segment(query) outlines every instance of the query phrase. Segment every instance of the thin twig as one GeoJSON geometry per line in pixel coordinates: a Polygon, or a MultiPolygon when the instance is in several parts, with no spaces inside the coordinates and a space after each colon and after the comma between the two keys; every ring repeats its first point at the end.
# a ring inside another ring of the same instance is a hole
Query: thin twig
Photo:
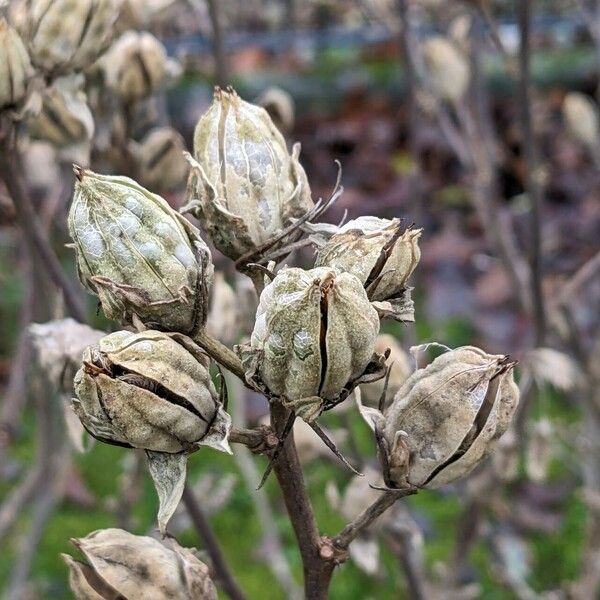
{"type": "Polygon", "coordinates": [[[215,63],[215,79],[218,86],[225,87],[228,83],[228,71],[225,52],[222,25],[220,17],[220,9],[218,0],[206,0],[208,7],[212,30],[212,35],[213,55],[215,63]]]}
{"type": "Polygon", "coordinates": [[[216,578],[219,582],[224,590],[232,600],[246,600],[245,596],[235,579],[227,563],[220,546],[217,538],[206,516],[201,508],[198,504],[190,487],[186,485],[183,493],[182,500],[198,534],[202,540],[205,547],[211,559],[215,573],[216,578]]]}

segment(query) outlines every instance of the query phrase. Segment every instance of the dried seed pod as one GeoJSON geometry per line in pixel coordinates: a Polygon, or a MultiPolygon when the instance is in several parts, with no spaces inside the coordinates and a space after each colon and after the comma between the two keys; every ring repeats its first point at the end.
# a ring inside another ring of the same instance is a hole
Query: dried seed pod
{"type": "Polygon", "coordinates": [[[87,104],[87,97],[83,90],[84,78],[80,75],[64,76],[55,80],[52,86],[45,91],[42,100],[42,108],[40,112],[28,119],[27,124],[29,135],[34,139],[47,141],[61,149],[89,144],[94,132],[94,120],[91,112],[87,104]]]}
{"type": "Polygon", "coordinates": [[[167,53],[162,43],[150,33],[146,32],[127,31],[117,40],[116,40],[102,59],[102,66],[105,73],[107,85],[111,88],[126,102],[137,101],[153,94],[163,82],[167,69],[167,53]]]}
{"type": "Polygon", "coordinates": [[[227,282],[222,272],[215,273],[210,305],[210,309],[206,325],[206,329],[208,333],[226,345],[231,346],[236,340],[240,333],[240,319],[239,300],[234,290],[227,282]]]}
{"type": "Polygon", "coordinates": [[[598,112],[597,107],[589,97],[581,93],[575,92],[570,92],[565,97],[562,109],[564,118],[568,129],[571,135],[578,141],[590,149],[597,149],[600,144],[600,130],[598,112]]]}
{"type": "Polygon", "coordinates": [[[76,172],[78,177],[68,221],[70,234],[75,244],[79,277],[84,286],[90,291],[98,295],[106,316],[125,326],[135,325],[140,321],[149,328],[180,332],[191,335],[204,325],[207,314],[207,298],[212,279],[213,268],[208,248],[199,236],[197,229],[170,207],[166,201],[125,177],[100,175],[77,167],[76,172]]]}
{"type": "Polygon", "coordinates": [[[306,176],[298,160],[300,147],[296,144],[290,157],[284,139],[264,109],[244,101],[231,89],[227,91],[217,89],[213,103],[197,124],[194,136],[194,158],[188,186],[189,203],[185,209],[190,211],[197,217],[217,248],[224,254],[234,260],[259,249],[291,223],[292,219],[303,216],[313,205],[306,176]]]}
{"type": "Polygon", "coordinates": [[[509,428],[505,434],[497,441],[493,449],[492,458],[492,462],[496,473],[500,480],[507,483],[514,481],[518,477],[519,465],[519,450],[517,437],[513,428],[509,428]]]}
{"type": "Polygon", "coordinates": [[[533,425],[527,449],[525,462],[527,474],[530,479],[535,482],[541,482],[545,480],[552,457],[553,451],[552,445],[554,433],[553,427],[551,421],[547,418],[542,418],[533,425]]]}
{"type": "Polygon", "coordinates": [[[139,143],[132,146],[138,165],[140,179],[144,185],[152,189],[170,191],[176,189],[185,182],[189,167],[183,155],[185,148],[185,143],[182,136],[174,129],[170,127],[162,127],[151,130],[139,143]]]}
{"type": "MultiPolygon", "coordinates": [[[[391,369],[386,391],[385,407],[389,405],[399,389],[409,376],[412,370],[409,362],[409,358],[407,354],[401,347],[393,336],[386,334],[382,334],[378,336],[375,347],[375,352],[382,354],[389,348],[390,352],[387,362],[391,369]]],[[[384,391],[385,381],[385,377],[374,382],[364,384],[360,386],[363,402],[368,406],[377,407],[384,391]]]]}
{"type": "Polygon", "coordinates": [[[422,44],[422,51],[425,70],[425,76],[432,91],[438,98],[456,103],[465,95],[470,79],[470,70],[467,62],[462,52],[449,40],[441,36],[432,36],[422,44]]]}
{"type": "Polygon", "coordinates": [[[256,100],[256,104],[263,107],[268,113],[279,130],[285,134],[290,132],[293,128],[295,117],[295,110],[293,98],[288,92],[276,86],[273,86],[266,89],[256,100]]]}
{"type": "Polygon", "coordinates": [[[399,486],[408,484],[420,487],[436,487],[467,475],[485,455],[493,441],[499,438],[506,430],[518,403],[519,392],[512,376],[512,369],[515,363],[506,356],[488,354],[477,348],[467,346],[446,352],[424,368],[412,374],[398,392],[385,415],[385,423],[382,428],[382,451],[384,463],[388,464],[388,477],[390,485],[399,486]]]}
{"type": "Polygon", "coordinates": [[[72,71],[84,69],[91,65],[108,47],[114,32],[113,26],[119,14],[120,0],[30,0],[19,4],[15,18],[18,23],[29,50],[32,62],[35,66],[49,73],[72,71]]]}
{"type": "Polygon", "coordinates": [[[299,416],[308,421],[315,419],[323,409],[335,405],[361,376],[371,361],[379,328],[379,318],[367,297],[361,282],[354,275],[323,267],[306,271],[298,268],[283,269],[261,294],[250,345],[241,349],[242,358],[247,366],[247,379],[273,396],[278,397],[299,416]]]}
{"type": "Polygon", "coordinates": [[[83,353],[83,365],[75,377],[74,384],[78,400],[73,401],[74,408],[86,428],[97,437],[119,444],[161,452],[174,453],[192,450],[203,444],[215,445],[215,434],[219,446],[224,443],[227,450],[225,431],[230,420],[221,407],[218,395],[212,383],[206,364],[171,336],[161,332],[148,330],[137,334],[121,331],[106,336],[95,346],[88,347],[83,353]]]}
{"type": "Polygon", "coordinates": [[[356,275],[366,288],[370,299],[376,302],[375,307],[385,315],[400,320],[414,320],[411,300],[407,295],[407,281],[419,262],[421,253],[418,242],[423,229],[408,229],[403,232],[400,219],[389,220],[366,216],[350,221],[340,228],[324,227],[318,225],[309,227],[316,233],[312,239],[319,248],[315,265],[333,267],[356,275]]]}
{"type": "Polygon", "coordinates": [[[171,335],[151,330],[136,334],[122,331],[108,335],[84,351],[82,367],[75,376],[74,383],[77,398],[72,401],[73,408],[86,430],[97,439],[111,444],[145,449],[151,474],[159,497],[158,525],[161,532],[165,533],[167,523],[178,505],[185,484],[187,455],[203,445],[231,453],[227,441],[231,419],[223,408],[208,372],[208,361],[190,339],[180,334],[171,335]]]}
{"type": "Polygon", "coordinates": [[[28,81],[32,74],[32,68],[27,51],[17,31],[8,24],[5,18],[0,17],[0,109],[9,106],[17,105],[25,96],[28,81]]]}
{"type": "Polygon", "coordinates": [[[198,559],[192,550],[179,546],[173,538],[162,543],[151,537],[133,535],[121,529],[112,528],[95,531],[84,538],[70,540],[83,554],[87,562],[78,561],[65,554],[60,555],[69,567],[69,581],[70,587],[77,600],[107,600],[117,598],[146,598],[154,600],[184,600],[191,597],[197,600],[217,600],[216,589],[210,577],[208,567],[198,559]]]}

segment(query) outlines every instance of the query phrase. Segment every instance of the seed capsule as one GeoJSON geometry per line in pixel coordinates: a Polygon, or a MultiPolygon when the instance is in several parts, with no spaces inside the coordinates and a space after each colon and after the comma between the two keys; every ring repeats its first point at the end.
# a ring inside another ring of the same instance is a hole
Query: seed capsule
{"type": "Polygon", "coordinates": [[[407,281],[419,262],[421,253],[418,244],[422,229],[408,229],[402,232],[401,222],[397,219],[390,220],[373,217],[361,217],[347,223],[339,229],[321,229],[318,225],[310,227],[318,233],[313,238],[319,247],[315,266],[327,266],[351,273],[357,277],[366,288],[369,296],[384,313],[399,320],[414,320],[412,313],[412,302],[406,297],[407,289],[407,281]],[[411,310],[407,312],[407,301],[411,310]]]}
{"type": "Polygon", "coordinates": [[[185,143],[182,136],[175,130],[169,127],[160,127],[152,130],[137,144],[133,148],[138,164],[140,178],[144,185],[152,189],[170,191],[176,189],[185,182],[189,167],[183,155],[185,148],[185,143]]]}
{"type": "Polygon", "coordinates": [[[98,295],[106,316],[125,326],[135,325],[138,319],[149,328],[192,334],[204,325],[206,318],[208,291],[211,285],[213,269],[208,248],[199,236],[197,229],[169,206],[165,200],[125,177],[100,175],[77,167],[76,172],[78,177],[68,221],[70,234],[75,244],[79,276],[82,283],[89,291],[98,295]]]}
{"type": "Polygon", "coordinates": [[[47,141],[62,149],[86,144],[90,141],[94,133],[94,122],[92,114],[87,104],[86,94],[83,90],[84,79],[80,76],[70,76],[57,79],[52,86],[44,93],[41,112],[27,120],[28,132],[32,138],[47,141]]]}
{"type": "Polygon", "coordinates": [[[101,339],[98,345],[87,348],[83,356],[83,365],[76,375],[74,382],[78,400],[73,401],[74,408],[85,428],[98,438],[119,444],[160,452],[175,453],[193,449],[202,444],[214,445],[213,436],[218,430],[226,450],[226,435],[229,419],[222,408],[205,363],[169,335],[151,330],[136,334],[122,331],[111,334],[101,339]]]}
{"type": "Polygon", "coordinates": [[[194,158],[188,186],[188,209],[197,217],[217,248],[227,256],[235,260],[248,253],[255,251],[289,225],[292,219],[303,216],[313,205],[306,176],[298,160],[299,145],[295,146],[290,157],[283,137],[264,109],[244,101],[232,90],[225,91],[217,89],[213,103],[197,124],[194,136],[194,158]]]}
{"type": "Polygon", "coordinates": [[[22,35],[28,46],[32,61],[35,66],[49,73],[72,71],[84,69],[91,65],[107,48],[113,35],[113,27],[119,13],[120,0],[30,0],[20,4],[14,16],[19,25],[22,35]]]}
{"type": "Polygon", "coordinates": [[[597,148],[600,143],[600,130],[598,112],[597,108],[590,98],[582,93],[572,92],[566,95],[563,105],[563,115],[565,119],[568,130],[575,139],[587,147],[597,151],[597,148]]]}
{"type": "Polygon", "coordinates": [[[433,36],[425,41],[422,47],[426,79],[433,93],[440,99],[457,103],[465,94],[470,81],[470,70],[467,62],[462,52],[449,40],[441,36],[433,36]]]}
{"type": "Polygon", "coordinates": [[[383,434],[384,457],[389,466],[389,482],[397,487],[407,484],[422,487],[437,487],[468,474],[484,456],[492,443],[506,431],[518,403],[519,392],[512,376],[513,361],[502,355],[490,355],[475,347],[461,347],[439,356],[428,366],[413,373],[400,389],[386,413],[383,434]]]}
{"type": "Polygon", "coordinates": [[[17,31],[10,26],[4,18],[0,17],[0,108],[16,105],[25,97],[28,80],[32,74],[32,69],[27,51],[17,31]]]}
{"type": "Polygon", "coordinates": [[[158,89],[163,82],[167,69],[167,53],[162,43],[150,33],[144,32],[128,31],[115,41],[102,60],[102,65],[105,72],[107,85],[111,88],[126,102],[133,102],[151,95],[158,89]]]}
{"type": "Polygon", "coordinates": [[[267,389],[269,394],[279,397],[294,410],[297,415],[308,421],[313,420],[323,410],[343,399],[344,393],[363,373],[373,357],[375,342],[379,329],[379,318],[369,301],[359,280],[352,275],[329,268],[318,268],[307,271],[295,267],[281,271],[262,292],[249,348],[242,349],[242,356],[248,366],[247,377],[267,389]]]}
{"type": "Polygon", "coordinates": [[[198,559],[192,550],[179,546],[173,538],[162,543],[151,537],[133,535],[121,529],[112,528],[95,531],[84,538],[70,540],[83,554],[87,562],[78,561],[65,554],[60,555],[69,567],[69,585],[77,600],[111,600],[117,598],[146,598],[154,600],[184,600],[190,598],[197,600],[217,600],[217,593],[209,574],[209,568],[198,559]]]}

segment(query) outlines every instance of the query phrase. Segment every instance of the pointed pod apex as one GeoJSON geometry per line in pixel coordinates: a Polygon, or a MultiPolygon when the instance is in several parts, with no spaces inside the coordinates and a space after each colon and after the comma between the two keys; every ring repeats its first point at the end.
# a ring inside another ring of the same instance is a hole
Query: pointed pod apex
{"type": "Polygon", "coordinates": [[[83,178],[85,173],[85,169],[79,165],[75,164],[73,164],[73,171],[78,181],[81,182],[83,178]]]}

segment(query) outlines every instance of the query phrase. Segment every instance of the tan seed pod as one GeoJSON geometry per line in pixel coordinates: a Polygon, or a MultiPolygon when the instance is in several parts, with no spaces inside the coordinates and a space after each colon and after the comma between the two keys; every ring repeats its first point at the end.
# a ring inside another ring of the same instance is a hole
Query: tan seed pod
{"type": "Polygon", "coordinates": [[[167,53],[162,43],[150,33],[144,32],[128,31],[114,42],[102,60],[102,64],[105,74],[107,85],[111,88],[126,102],[133,102],[152,95],[162,84],[167,71],[167,53]]]}
{"type": "Polygon", "coordinates": [[[575,92],[571,92],[566,95],[564,100],[562,109],[564,118],[568,129],[571,135],[579,142],[588,148],[597,150],[600,145],[600,131],[598,109],[592,100],[587,96],[581,93],[575,92]]]}
{"type": "Polygon", "coordinates": [[[505,356],[488,354],[478,348],[466,346],[442,354],[426,367],[413,373],[400,389],[386,413],[382,431],[385,456],[389,469],[388,481],[397,486],[409,484],[420,487],[437,487],[466,475],[475,467],[491,448],[493,442],[506,431],[518,403],[519,392],[512,376],[513,361],[505,356]]]}
{"type": "Polygon", "coordinates": [[[61,555],[69,568],[69,581],[71,589],[77,600],[112,600],[116,598],[145,598],[149,600],[185,600],[189,598],[196,600],[217,600],[216,589],[210,577],[208,567],[198,559],[191,550],[181,547],[172,539],[164,543],[150,537],[134,535],[120,529],[104,529],[93,532],[84,538],[70,540],[85,556],[86,562],[76,560],[65,554],[61,555]]]}
{"type": "Polygon", "coordinates": [[[8,24],[5,18],[0,17],[0,108],[16,105],[25,98],[28,81],[32,74],[32,68],[28,54],[21,38],[15,29],[8,24]]]}
{"type": "Polygon", "coordinates": [[[84,69],[90,66],[107,48],[114,33],[114,24],[118,16],[121,0],[30,0],[19,3],[13,14],[29,50],[32,62],[39,69],[52,74],[84,69]]]}
{"type": "Polygon", "coordinates": [[[212,290],[212,294],[209,313],[206,325],[207,332],[214,337],[223,343],[230,346],[235,342],[239,332],[240,326],[238,299],[234,290],[227,282],[222,272],[217,272],[215,275],[212,290]]]}
{"type": "Polygon", "coordinates": [[[449,40],[441,36],[434,36],[427,39],[422,45],[422,51],[426,80],[433,93],[440,99],[452,102],[458,102],[466,93],[470,79],[470,70],[466,59],[461,51],[449,40]]]}
{"type": "Polygon", "coordinates": [[[132,145],[133,152],[138,164],[139,176],[143,185],[151,189],[161,191],[170,191],[179,187],[184,183],[190,167],[184,157],[185,143],[182,136],[174,129],[170,127],[159,127],[148,132],[140,142],[132,145]]]}
{"type": "Polygon", "coordinates": [[[292,96],[287,91],[275,86],[273,86],[266,89],[256,100],[256,104],[263,107],[269,114],[271,118],[280,131],[284,134],[290,133],[293,128],[295,117],[295,108],[292,96]]]}
{"type": "Polygon", "coordinates": [[[227,91],[217,89],[213,103],[197,124],[194,136],[194,157],[191,161],[192,170],[188,184],[188,204],[185,208],[197,217],[217,248],[224,254],[234,260],[259,248],[278,234],[296,218],[303,216],[313,205],[306,175],[298,160],[300,148],[297,144],[289,155],[284,138],[264,109],[244,101],[231,89],[227,91]]]}
{"type": "Polygon", "coordinates": [[[546,479],[549,466],[552,459],[553,448],[552,445],[554,432],[552,424],[547,418],[543,418],[533,424],[529,439],[526,455],[526,471],[529,479],[535,482],[542,482],[546,479]]]}

